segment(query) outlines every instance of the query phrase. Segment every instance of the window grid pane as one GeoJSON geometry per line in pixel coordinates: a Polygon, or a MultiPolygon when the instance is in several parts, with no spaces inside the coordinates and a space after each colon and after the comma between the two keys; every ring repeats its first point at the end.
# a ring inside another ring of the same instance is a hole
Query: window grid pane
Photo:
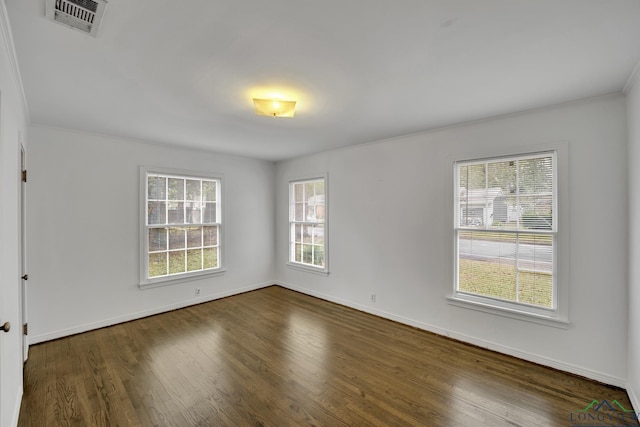
{"type": "Polygon", "coordinates": [[[290,261],[296,263],[318,267],[325,267],[325,179],[317,179],[308,181],[294,182],[290,183],[290,261]]]}
{"type": "Polygon", "coordinates": [[[148,262],[147,278],[152,278],[218,268],[219,264],[219,194],[220,186],[218,180],[190,178],[157,174],[147,174],[147,220],[148,262]]]}

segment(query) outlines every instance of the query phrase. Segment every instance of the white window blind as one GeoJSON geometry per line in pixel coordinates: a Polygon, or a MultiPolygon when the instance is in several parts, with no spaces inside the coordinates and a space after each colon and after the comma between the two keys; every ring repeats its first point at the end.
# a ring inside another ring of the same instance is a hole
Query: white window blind
{"type": "Polygon", "coordinates": [[[503,302],[520,306],[524,310],[556,310],[557,304],[554,277],[554,253],[557,231],[557,204],[555,152],[547,152],[527,155],[459,162],[455,166],[455,231],[457,252],[456,267],[457,272],[456,293],[469,295],[483,299],[485,303],[499,305],[503,302]]]}

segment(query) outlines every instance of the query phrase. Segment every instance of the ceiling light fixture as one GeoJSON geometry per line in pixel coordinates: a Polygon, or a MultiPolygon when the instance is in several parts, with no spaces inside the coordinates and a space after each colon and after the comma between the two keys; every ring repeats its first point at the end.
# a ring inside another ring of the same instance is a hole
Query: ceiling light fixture
{"type": "Polygon", "coordinates": [[[255,113],[261,115],[275,117],[294,117],[296,101],[288,101],[277,99],[265,99],[253,98],[255,113]]]}

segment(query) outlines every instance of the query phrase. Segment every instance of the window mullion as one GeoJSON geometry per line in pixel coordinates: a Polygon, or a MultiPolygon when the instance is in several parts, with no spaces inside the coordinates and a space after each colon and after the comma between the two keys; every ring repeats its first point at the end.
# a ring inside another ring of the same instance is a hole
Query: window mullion
{"type": "Polygon", "coordinates": [[[488,162],[484,162],[485,190],[485,209],[483,213],[483,217],[482,220],[485,231],[488,229],[488,223],[489,213],[488,215],[489,207],[489,180],[488,176],[489,172],[488,162]]]}
{"type": "Polygon", "coordinates": [[[164,183],[164,222],[165,224],[169,224],[169,179],[165,178],[164,183]]]}
{"type": "Polygon", "coordinates": [[[519,242],[520,234],[516,232],[516,240],[515,253],[516,263],[515,268],[516,266],[515,277],[515,301],[520,303],[519,298],[520,294],[519,290],[520,284],[520,246],[519,242]]]}
{"type": "Polygon", "coordinates": [[[519,160],[515,160],[516,178],[516,204],[518,215],[517,213],[516,229],[520,231],[521,223],[521,214],[519,210],[521,205],[520,204],[520,189],[519,166],[519,160]]]}

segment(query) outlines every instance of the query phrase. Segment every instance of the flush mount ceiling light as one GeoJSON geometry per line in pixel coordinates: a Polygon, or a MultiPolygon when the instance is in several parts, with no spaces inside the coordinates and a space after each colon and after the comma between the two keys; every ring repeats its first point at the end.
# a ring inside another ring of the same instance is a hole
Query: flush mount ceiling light
{"type": "Polygon", "coordinates": [[[261,115],[275,117],[294,117],[296,101],[288,101],[277,99],[265,99],[253,98],[255,113],[261,115]]]}

